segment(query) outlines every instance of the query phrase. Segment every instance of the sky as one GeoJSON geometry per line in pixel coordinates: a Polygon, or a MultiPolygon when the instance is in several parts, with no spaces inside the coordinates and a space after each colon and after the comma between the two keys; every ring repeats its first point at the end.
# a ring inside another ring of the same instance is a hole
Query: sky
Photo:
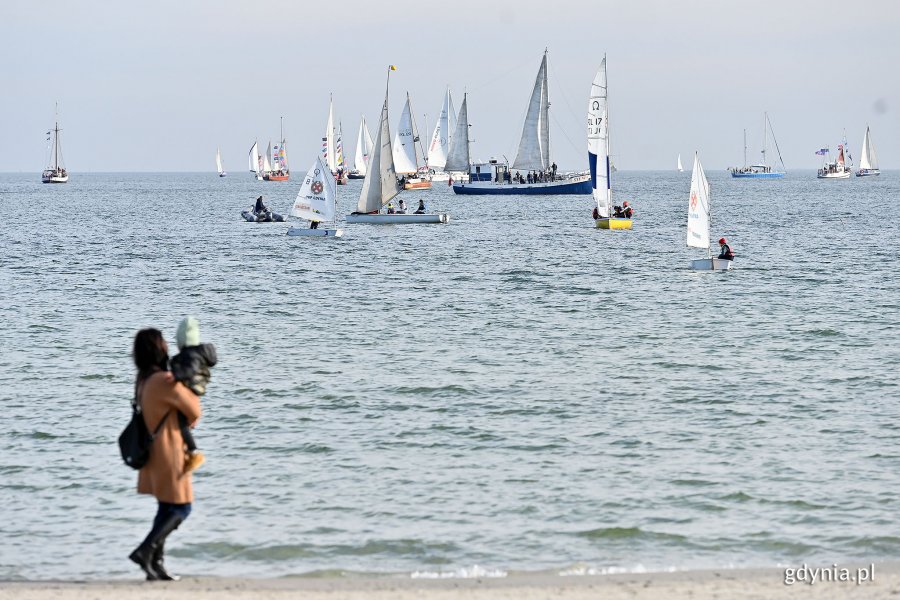
{"type": "Polygon", "coordinates": [[[586,111],[591,82],[604,54],[608,56],[611,144],[615,163],[622,170],[672,169],[679,153],[688,169],[695,149],[708,170],[743,164],[743,129],[747,129],[750,162],[759,158],[764,110],[768,112],[787,169],[815,169],[821,161],[814,151],[826,145],[834,152],[845,133],[856,161],[866,125],[870,125],[882,169],[900,168],[900,2],[864,0],[700,1],[507,0],[286,2],[188,0],[118,1],[94,0],[0,0],[0,70],[5,86],[0,98],[0,172],[39,172],[48,159],[46,136],[58,101],[64,161],[70,172],[113,171],[212,171],[217,146],[229,172],[245,171],[252,141],[277,140],[282,115],[291,166],[305,172],[319,152],[327,118],[329,94],[333,94],[336,117],[343,123],[345,153],[352,159],[361,114],[366,116],[374,137],[389,64],[397,66],[390,83],[390,121],[395,127],[408,91],[420,131],[428,140],[447,85],[451,87],[457,111],[467,91],[473,157],[514,159],[529,97],[544,49],[549,48],[552,158],[565,170],[586,170],[586,111]]]}

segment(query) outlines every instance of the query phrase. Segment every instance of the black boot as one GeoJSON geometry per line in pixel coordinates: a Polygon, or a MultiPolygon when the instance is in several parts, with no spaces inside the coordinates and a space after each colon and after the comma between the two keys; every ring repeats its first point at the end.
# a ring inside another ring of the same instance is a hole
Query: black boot
{"type": "MultiPolygon", "coordinates": [[[[163,544],[167,536],[179,526],[183,520],[180,516],[171,515],[163,524],[159,531],[155,532],[152,537],[148,537],[139,547],[132,552],[129,558],[139,566],[146,573],[148,581],[159,580],[172,580],[164,570],[160,573],[154,567],[154,560],[157,549],[163,544]]],[[[162,562],[160,559],[160,566],[162,562]]]]}
{"type": "Polygon", "coordinates": [[[157,575],[159,580],[168,581],[176,581],[180,580],[180,577],[176,575],[171,575],[165,570],[164,563],[164,552],[165,538],[159,542],[152,556],[151,566],[157,575]]]}

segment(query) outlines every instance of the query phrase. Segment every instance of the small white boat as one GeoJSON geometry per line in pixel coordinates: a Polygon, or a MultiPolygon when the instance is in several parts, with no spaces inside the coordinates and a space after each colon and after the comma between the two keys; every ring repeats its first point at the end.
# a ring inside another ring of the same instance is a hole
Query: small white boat
{"type": "Polygon", "coordinates": [[[862,147],[860,162],[860,167],[856,174],[857,177],[870,176],[875,176],[880,175],[880,171],[874,146],[871,140],[869,126],[867,125],[862,147]]]}
{"type": "Polygon", "coordinates": [[[373,141],[367,127],[365,117],[361,115],[361,120],[359,129],[354,162],[354,168],[348,175],[349,179],[364,179],[367,172],[368,163],[373,147],[373,141]]]}
{"type": "Polygon", "coordinates": [[[682,163],[680,154],[678,154],[677,161],[677,169],[680,173],[684,171],[682,163]]]}
{"type": "Polygon", "coordinates": [[[258,145],[258,141],[255,141],[250,150],[248,159],[249,163],[249,169],[251,173],[254,173],[256,180],[263,181],[263,165],[262,158],[260,155],[258,145]]]}
{"type": "MultiPolygon", "coordinates": [[[[456,128],[456,115],[449,86],[446,90],[439,117],[436,122],[428,149],[426,159],[431,181],[441,182],[450,180],[451,174],[444,170],[447,160],[452,134],[456,128]]],[[[453,179],[458,180],[458,176],[453,179]]]]}
{"type": "Polygon", "coordinates": [[[309,220],[310,225],[306,227],[293,226],[288,229],[287,235],[292,236],[315,237],[342,237],[344,231],[336,227],[326,228],[319,228],[320,223],[330,222],[334,223],[336,216],[336,182],[329,168],[323,161],[323,157],[319,156],[307,173],[294,202],[290,215],[309,220]]]}
{"type": "Polygon", "coordinates": [[[344,217],[347,223],[391,224],[434,223],[448,223],[449,215],[445,213],[430,214],[402,213],[381,213],[382,208],[400,192],[394,161],[388,116],[389,78],[393,65],[388,71],[388,82],[386,86],[386,92],[372,154],[369,159],[367,174],[363,182],[356,211],[344,217]]]}
{"type": "Polygon", "coordinates": [[[219,177],[226,177],[227,173],[223,169],[219,148],[217,148],[216,155],[216,164],[219,177]]]}
{"type": "Polygon", "coordinates": [[[406,102],[399,121],[397,130],[392,145],[394,168],[395,172],[401,177],[401,184],[405,190],[414,189],[431,189],[431,180],[427,171],[424,167],[425,159],[425,153],[420,140],[413,111],[412,112],[409,94],[407,93],[406,102]]]}
{"type": "Polygon", "coordinates": [[[351,213],[345,217],[346,223],[388,224],[419,224],[423,223],[440,224],[449,223],[450,217],[448,213],[427,213],[423,214],[407,213],[396,213],[392,214],[382,213],[362,214],[364,213],[351,213]]]}
{"type": "Polygon", "coordinates": [[[695,153],[691,182],[688,217],[687,222],[687,246],[697,248],[707,249],[707,258],[691,260],[691,269],[705,271],[716,271],[731,270],[733,261],[716,257],[712,257],[710,249],[710,227],[711,221],[710,188],[697,153],[695,153]]]}

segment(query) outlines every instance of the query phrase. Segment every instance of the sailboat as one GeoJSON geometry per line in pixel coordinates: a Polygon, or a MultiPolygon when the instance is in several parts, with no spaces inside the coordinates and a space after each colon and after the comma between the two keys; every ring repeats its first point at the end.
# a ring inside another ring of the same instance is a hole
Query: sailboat
{"type": "Polygon", "coordinates": [[[613,216],[613,210],[611,184],[611,170],[608,110],[607,64],[605,55],[592,83],[588,111],[587,128],[588,155],[590,172],[589,182],[596,205],[595,212],[595,226],[601,229],[632,229],[632,219],[613,216]]]}
{"type": "Polygon", "coordinates": [[[354,160],[354,168],[348,175],[349,179],[364,179],[366,175],[368,162],[373,146],[373,142],[368,130],[365,118],[366,117],[362,116],[358,135],[355,155],[354,160]]]}
{"type": "MultiPolygon", "coordinates": [[[[456,116],[449,86],[448,85],[445,95],[439,117],[436,122],[428,149],[426,161],[432,181],[446,181],[450,179],[450,173],[445,170],[452,134],[456,128],[456,116]]],[[[467,166],[465,172],[469,171],[467,166]]]]}
{"type": "Polygon", "coordinates": [[[710,248],[710,227],[711,223],[710,196],[710,187],[697,153],[695,153],[692,173],[687,224],[687,247],[706,249],[708,258],[691,260],[691,268],[695,270],[712,271],[731,270],[733,261],[712,256],[710,248]]]}
{"type": "Polygon", "coordinates": [[[266,165],[264,165],[264,179],[267,181],[288,181],[290,176],[286,152],[286,141],[283,134],[283,117],[281,117],[280,138],[282,140],[273,147],[270,141],[265,158],[266,165]]]}
{"type": "Polygon", "coordinates": [[[838,144],[838,155],[834,161],[829,162],[827,156],[828,148],[823,148],[820,152],[825,156],[823,166],[817,171],[817,179],[849,179],[852,172],[852,168],[846,164],[845,148],[845,144],[838,144]]]}
{"type": "Polygon", "coordinates": [[[860,167],[856,174],[857,177],[870,176],[876,176],[881,174],[878,166],[877,156],[873,145],[871,139],[869,126],[867,125],[862,147],[860,162],[860,167]]]}
{"type": "Polygon", "coordinates": [[[535,81],[529,102],[516,158],[511,167],[505,160],[492,159],[487,163],[474,164],[470,168],[470,181],[454,183],[453,190],[456,194],[503,195],[537,194],[542,195],[577,194],[591,194],[590,174],[584,173],[558,174],[555,162],[551,161],[550,143],[547,53],[545,49],[535,81]],[[512,169],[517,170],[514,176],[512,169]]]}
{"type": "Polygon", "coordinates": [[[404,190],[417,189],[430,189],[432,185],[429,177],[420,175],[420,162],[419,157],[425,155],[421,150],[421,146],[408,92],[406,102],[402,111],[398,127],[392,146],[395,171],[401,178],[401,183],[404,190]]]}
{"type": "Polygon", "coordinates": [[[216,155],[216,165],[219,177],[226,177],[227,173],[223,169],[221,157],[220,153],[219,148],[217,148],[216,155]]]}
{"type": "Polygon", "coordinates": [[[771,132],[774,143],[783,169],[784,169],[784,164],[774,135],[774,131],[768,118],[767,113],[764,113],[764,124],[763,131],[764,135],[763,146],[761,153],[761,160],[758,164],[750,165],[747,164],[747,152],[746,129],[744,131],[744,166],[740,168],[734,167],[730,169],[732,177],[737,178],[779,178],[784,177],[784,171],[776,171],[774,166],[768,164],[766,158],[768,133],[771,132]]]}
{"type": "Polygon", "coordinates": [[[310,223],[309,227],[290,226],[286,234],[292,236],[317,237],[342,237],[344,231],[336,227],[327,228],[319,228],[319,223],[336,222],[336,181],[320,155],[308,172],[299,190],[291,211],[292,216],[307,219],[310,223]]]}
{"type": "Polygon", "coordinates": [[[341,151],[341,159],[339,161],[337,132],[334,125],[333,102],[333,97],[330,96],[328,117],[326,127],[325,135],[322,139],[323,144],[322,149],[324,161],[329,168],[338,183],[342,185],[346,183],[347,177],[343,170],[342,159],[342,148],[341,151]]]}
{"type": "Polygon", "coordinates": [[[260,155],[258,145],[258,141],[255,141],[250,150],[248,159],[249,163],[249,169],[251,173],[254,173],[257,180],[263,180],[263,165],[262,158],[260,155]]]}
{"type": "Polygon", "coordinates": [[[398,224],[405,223],[448,223],[449,217],[448,213],[416,214],[386,214],[379,211],[400,192],[394,164],[388,117],[388,97],[390,72],[397,68],[392,65],[388,70],[385,98],[381,112],[378,130],[376,135],[374,151],[370,157],[367,173],[361,191],[356,211],[345,217],[347,223],[398,224]]]}
{"type": "MultiPolygon", "coordinates": [[[[468,131],[469,127],[467,113],[467,94],[464,94],[464,98],[460,109],[455,128],[449,143],[447,155],[444,167],[445,172],[455,174],[460,173],[464,174],[469,172],[471,164],[469,132],[468,131]]],[[[448,180],[452,186],[453,180],[452,176],[448,180]]]]}
{"type": "Polygon", "coordinates": [[[678,154],[677,161],[677,169],[680,173],[684,171],[682,163],[680,154],[678,154]]]}
{"type": "Polygon", "coordinates": [[[52,145],[50,151],[51,154],[48,166],[42,173],[42,183],[68,183],[68,173],[64,166],[61,153],[60,138],[59,133],[61,130],[58,125],[58,117],[54,127],[55,128],[47,132],[47,141],[52,141],[52,145]]]}
{"type": "Polygon", "coordinates": [[[343,137],[342,122],[338,122],[337,137],[335,142],[336,150],[336,162],[338,169],[338,173],[336,176],[336,181],[338,185],[346,185],[348,181],[348,176],[342,142],[343,137]]]}

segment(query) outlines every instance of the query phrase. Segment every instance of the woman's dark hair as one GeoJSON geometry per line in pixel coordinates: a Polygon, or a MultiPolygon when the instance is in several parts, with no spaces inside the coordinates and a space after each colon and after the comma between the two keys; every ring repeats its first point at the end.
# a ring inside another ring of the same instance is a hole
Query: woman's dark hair
{"type": "Polygon", "coordinates": [[[161,332],[154,328],[147,328],[139,331],[135,337],[132,355],[138,370],[138,379],[141,380],[146,378],[158,369],[167,371],[168,365],[168,357],[166,344],[161,332]]]}

